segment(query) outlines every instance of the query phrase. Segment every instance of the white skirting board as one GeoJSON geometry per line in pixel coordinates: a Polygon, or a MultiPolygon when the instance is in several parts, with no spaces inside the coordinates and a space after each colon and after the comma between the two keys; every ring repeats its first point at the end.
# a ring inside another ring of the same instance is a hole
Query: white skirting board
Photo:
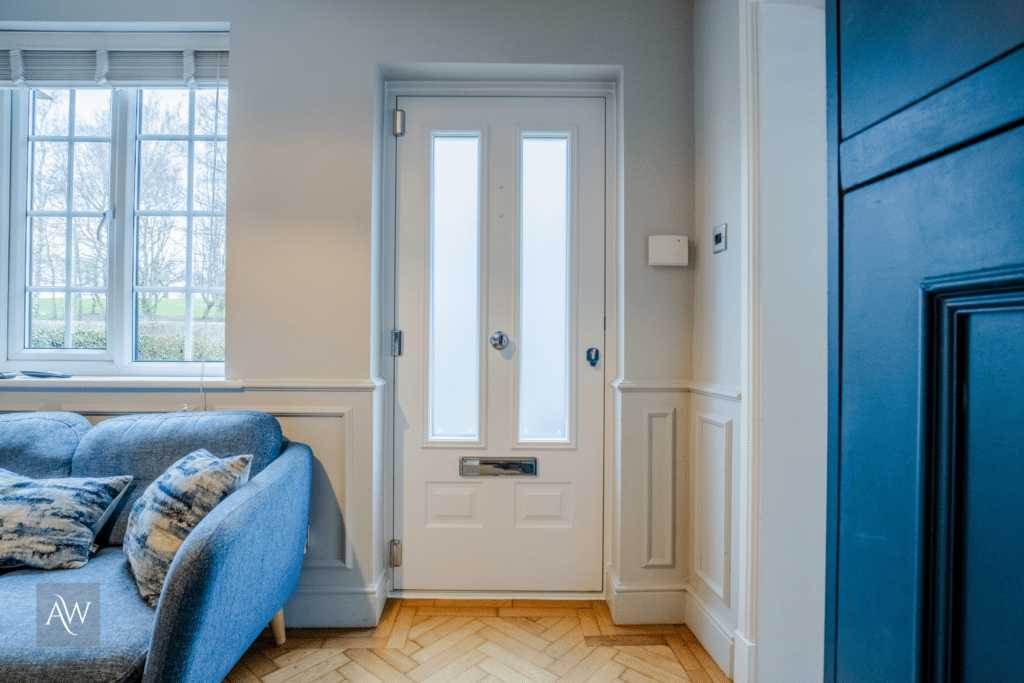
{"type": "Polygon", "coordinates": [[[627,585],[620,584],[614,572],[608,572],[607,577],[607,587],[606,598],[615,624],[680,624],[685,622],[686,617],[687,591],[684,585],[661,586],[627,585]]]}
{"type": "Polygon", "coordinates": [[[342,587],[331,585],[299,585],[284,606],[286,627],[332,627],[343,628],[376,626],[382,613],[387,597],[387,585],[386,576],[382,575],[373,585],[362,587],[342,587]]]}
{"type": "Polygon", "coordinates": [[[734,663],[732,677],[734,683],[757,683],[756,660],[756,646],[737,632],[735,637],[734,658],[734,663]]]}
{"type": "MultiPolygon", "coordinates": [[[[694,634],[712,658],[726,674],[729,678],[734,678],[734,648],[736,644],[734,636],[734,630],[712,613],[693,590],[688,590],[686,594],[686,616],[685,623],[694,634]]],[[[744,651],[752,655],[752,648],[746,648],[744,651]]]]}

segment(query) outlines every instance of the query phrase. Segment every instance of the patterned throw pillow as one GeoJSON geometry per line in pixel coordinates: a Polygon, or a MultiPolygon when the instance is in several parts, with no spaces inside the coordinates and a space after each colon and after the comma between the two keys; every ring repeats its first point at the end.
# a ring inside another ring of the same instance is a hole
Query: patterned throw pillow
{"type": "Polygon", "coordinates": [[[77,478],[33,479],[0,468],[0,569],[21,566],[43,569],[78,569],[87,563],[95,531],[93,527],[133,478],[129,475],[103,478],[77,478]]]}
{"type": "Polygon", "coordinates": [[[212,455],[203,448],[181,458],[150,484],[134,505],[129,517],[124,542],[124,551],[141,596],[151,606],[155,608],[172,561],[181,544],[196,525],[228,495],[248,480],[251,455],[241,455],[222,459],[212,455]]]}

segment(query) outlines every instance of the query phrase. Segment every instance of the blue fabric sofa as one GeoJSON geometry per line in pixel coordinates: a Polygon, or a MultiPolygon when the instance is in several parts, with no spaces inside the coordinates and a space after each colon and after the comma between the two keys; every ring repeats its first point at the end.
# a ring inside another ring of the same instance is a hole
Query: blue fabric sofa
{"type": "Polygon", "coordinates": [[[17,569],[0,575],[0,681],[7,683],[91,683],[95,682],[214,683],[222,679],[280,609],[298,583],[308,523],[312,454],[308,446],[284,440],[277,419],[264,413],[245,411],[129,415],[112,418],[93,426],[82,416],[71,413],[13,413],[0,416],[0,467],[34,478],[134,475],[133,487],[96,540],[103,547],[83,568],[66,570],[17,569]],[[188,535],[173,561],[155,611],[142,600],[128,570],[121,546],[132,503],[156,477],[181,457],[201,447],[220,457],[252,453],[250,480],[225,499],[188,535]],[[100,645],[92,647],[46,647],[37,645],[37,587],[37,583],[100,583],[100,645]]]}

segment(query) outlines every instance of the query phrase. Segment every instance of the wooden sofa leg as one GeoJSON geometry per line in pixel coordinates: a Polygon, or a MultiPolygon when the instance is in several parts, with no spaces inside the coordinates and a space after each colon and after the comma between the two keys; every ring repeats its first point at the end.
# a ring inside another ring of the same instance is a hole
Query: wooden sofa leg
{"type": "Polygon", "coordinates": [[[271,629],[276,646],[280,646],[284,644],[286,640],[284,617],[283,608],[275,614],[270,623],[271,629]]]}

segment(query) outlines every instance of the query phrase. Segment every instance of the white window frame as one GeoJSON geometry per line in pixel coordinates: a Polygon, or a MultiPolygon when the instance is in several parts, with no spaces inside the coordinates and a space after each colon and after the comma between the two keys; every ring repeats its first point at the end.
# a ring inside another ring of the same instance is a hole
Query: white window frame
{"type": "MultiPolygon", "coordinates": [[[[8,291],[2,293],[6,302],[8,341],[6,357],[0,368],[7,370],[43,369],[77,375],[140,376],[224,376],[224,361],[135,361],[135,286],[136,162],[139,139],[137,128],[139,88],[115,89],[112,100],[111,169],[111,206],[107,215],[108,247],[106,349],[25,349],[26,330],[27,206],[29,176],[25,171],[31,144],[28,140],[31,94],[29,90],[0,90],[4,139],[0,144],[1,188],[10,188],[10,213],[4,218],[9,249],[3,256],[9,271],[4,283],[8,291]]],[[[160,287],[160,291],[177,291],[189,297],[196,290],[188,279],[185,287],[160,287]]],[[[192,143],[212,136],[192,135],[192,143]]]]}
{"type": "MultiPolygon", "coordinates": [[[[112,111],[115,135],[127,135],[130,126],[129,150],[122,164],[112,164],[111,192],[115,207],[128,206],[129,210],[108,214],[108,223],[107,350],[68,349],[62,350],[24,349],[24,277],[25,259],[21,257],[19,266],[11,260],[15,254],[25,254],[25,211],[15,218],[14,200],[19,196],[23,210],[28,188],[14,194],[12,130],[16,99],[27,99],[25,88],[110,86],[137,90],[152,87],[213,86],[228,87],[227,76],[222,81],[219,60],[214,71],[208,63],[205,73],[187,58],[179,82],[134,82],[131,75],[119,74],[111,61],[110,84],[103,79],[99,66],[83,81],[37,83],[30,80],[12,85],[10,81],[0,84],[0,194],[11,198],[11,211],[0,211],[0,329],[6,330],[9,344],[0,346],[0,371],[49,370],[76,375],[124,377],[224,377],[224,361],[132,361],[134,328],[134,207],[125,203],[124,187],[135,182],[135,123],[126,111],[112,111]],[[19,221],[21,236],[15,235],[19,221]],[[115,325],[119,334],[111,333],[115,325]]],[[[228,54],[230,25],[225,22],[119,22],[109,26],[99,23],[0,21],[0,50],[95,51],[100,50],[155,51],[219,51],[228,54]]],[[[27,115],[27,100],[22,105],[27,115]]]]}

